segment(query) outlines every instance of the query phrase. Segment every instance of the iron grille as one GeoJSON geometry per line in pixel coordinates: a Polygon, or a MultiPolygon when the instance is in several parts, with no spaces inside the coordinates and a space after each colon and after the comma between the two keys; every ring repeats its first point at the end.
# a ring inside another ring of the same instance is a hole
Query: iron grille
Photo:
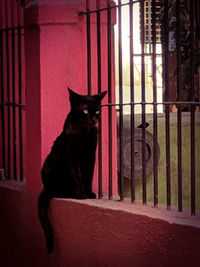
{"type": "Polygon", "coordinates": [[[23,14],[23,10],[20,2],[15,0],[9,1],[1,1],[1,11],[3,15],[0,20],[1,24],[0,31],[0,84],[1,88],[0,99],[0,115],[1,119],[0,132],[0,167],[2,175],[0,179],[17,180],[21,181],[24,180],[24,136],[25,132],[24,123],[25,116],[24,112],[25,106],[24,102],[25,100],[24,75],[24,37],[23,14]]]}
{"type": "MultiPolygon", "coordinates": [[[[163,1],[162,9],[160,1],[124,1],[118,0],[115,4],[111,1],[107,1],[107,7],[100,8],[101,0],[97,1],[97,9],[90,9],[89,0],[86,0],[86,11],[80,12],[80,15],[85,15],[87,18],[86,22],[87,26],[87,45],[88,93],[91,94],[91,76],[93,76],[91,62],[91,40],[90,35],[91,31],[90,16],[96,13],[97,29],[98,72],[99,90],[101,90],[101,35],[100,24],[102,11],[107,13],[107,42],[108,56],[107,60],[108,80],[108,103],[101,108],[108,108],[109,150],[109,198],[112,199],[112,159],[115,155],[112,154],[112,107],[118,108],[118,150],[119,192],[120,200],[124,200],[125,196],[125,189],[124,162],[124,146],[125,142],[124,138],[125,132],[124,107],[129,106],[130,110],[128,126],[129,138],[130,170],[130,195],[132,203],[137,200],[137,196],[136,158],[138,154],[136,150],[136,140],[139,125],[141,139],[141,164],[140,182],[141,190],[141,198],[144,205],[148,204],[149,198],[149,187],[153,188],[152,193],[152,199],[154,207],[158,207],[160,194],[159,193],[160,174],[158,170],[159,153],[164,153],[165,167],[161,169],[165,176],[165,184],[162,186],[166,188],[162,193],[165,197],[166,208],[170,210],[173,204],[172,180],[176,179],[177,201],[178,211],[183,211],[183,205],[184,193],[183,186],[183,144],[182,121],[185,114],[182,109],[182,105],[187,105],[189,113],[187,115],[189,122],[190,135],[189,139],[190,149],[190,165],[188,168],[189,201],[191,209],[191,215],[195,214],[196,209],[200,209],[199,202],[196,193],[199,189],[195,187],[198,178],[196,164],[197,142],[195,136],[196,128],[199,118],[198,108],[199,104],[199,87],[196,87],[195,82],[197,71],[195,68],[195,50],[196,45],[199,41],[196,33],[199,19],[196,15],[195,9],[198,5],[196,0],[189,1],[188,22],[191,34],[190,39],[190,67],[189,74],[191,98],[183,101],[179,98],[173,97],[173,91],[175,90],[179,96],[181,90],[180,83],[180,74],[182,70],[180,67],[180,49],[179,38],[176,39],[177,49],[173,51],[169,50],[170,35],[169,22],[171,20],[169,11],[170,5],[167,1],[163,1]],[[119,103],[112,102],[111,80],[112,56],[111,57],[113,40],[111,19],[112,15],[112,10],[118,14],[118,21],[117,25],[118,33],[118,49],[117,53],[118,61],[118,71],[119,81],[116,85],[119,89],[119,103]],[[125,90],[123,75],[124,75],[123,68],[122,25],[123,16],[122,11],[126,5],[129,9],[129,63],[126,69],[129,73],[130,78],[129,89],[129,101],[125,102],[123,98],[125,90]],[[134,53],[134,28],[133,21],[134,15],[133,8],[139,4],[140,18],[138,22],[140,26],[140,49],[141,53],[134,53]],[[176,134],[177,138],[174,147],[176,147],[177,169],[176,177],[172,177],[172,163],[173,165],[171,140],[172,142],[171,130],[172,114],[176,114],[176,134]],[[152,122],[152,163],[153,167],[152,180],[149,181],[147,169],[148,150],[146,143],[148,135],[147,125],[152,122]],[[158,42],[162,45],[162,97],[159,101],[157,92],[158,88],[158,75],[157,62],[158,58],[157,47],[158,42]],[[146,82],[148,78],[146,74],[146,59],[150,56],[152,79],[152,100],[148,102],[147,95],[146,82]],[[160,130],[158,122],[159,116],[158,105],[163,107],[162,113],[165,122],[162,128],[165,133],[162,140],[164,144],[162,151],[159,150],[158,141],[158,134],[160,130]],[[140,69],[139,73],[140,81],[140,86],[135,84],[136,67],[135,66],[138,55],[140,58],[140,69]],[[149,122],[146,111],[148,106],[153,106],[152,118],[149,122]],[[136,106],[141,106],[140,125],[137,124],[136,106]],[[144,52],[146,43],[150,43],[152,48],[152,52],[148,54],[144,52]],[[136,89],[140,91],[141,95],[140,102],[136,98],[136,89]],[[174,106],[176,110],[176,113],[172,113],[174,106]],[[172,88],[172,79],[174,82],[172,88]],[[174,61],[170,61],[173,57],[174,61]]],[[[179,34],[180,19],[180,7],[181,1],[171,1],[175,5],[177,19],[176,28],[173,30],[179,34]]],[[[102,189],[102,158],[100,155],[99,160],[99,198],[103,196],[102,189]]],[[[100,127],[100,147],[103,141],[101,138],[101,124],[100,127]]]]}

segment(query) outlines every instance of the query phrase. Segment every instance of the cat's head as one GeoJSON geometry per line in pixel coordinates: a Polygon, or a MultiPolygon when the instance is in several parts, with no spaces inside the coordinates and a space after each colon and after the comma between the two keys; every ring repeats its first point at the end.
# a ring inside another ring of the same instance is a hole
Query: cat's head
{"type": "Polygon", "coordinates": [[[105,91],[101,93],[94,95],[81,95],[73,91],[69,88],[68,87],[69,95],[70,95],[71,113],[73,119],[75,123],[79,123],[79,124],[81,128],[86,130],[86,131],[94,127],[95,127],[96,124],[100,117],[100,105],[102,100],[106,94],[107,92],[105,91]]]}

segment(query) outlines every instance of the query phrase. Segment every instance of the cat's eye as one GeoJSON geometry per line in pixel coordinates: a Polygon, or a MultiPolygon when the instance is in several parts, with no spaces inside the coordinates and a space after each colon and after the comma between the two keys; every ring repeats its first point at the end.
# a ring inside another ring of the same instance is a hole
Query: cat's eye
{"type": "Polygon", "coordinates": [[[99,115],[100,113],[99,109],[98,111],[97,109],[96,114],[99,115]]]}
{"type": "Polygon", "coordinates": [[[86,109],[83,110],[84,114],[88,114],[88,110],[86,109]]]}

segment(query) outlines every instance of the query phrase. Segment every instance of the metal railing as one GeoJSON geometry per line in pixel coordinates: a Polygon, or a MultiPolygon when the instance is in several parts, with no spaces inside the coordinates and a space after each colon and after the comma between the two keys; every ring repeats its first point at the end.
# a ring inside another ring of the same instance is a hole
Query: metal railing
{"type": "Polygon", "coordinates": [[[1,88],[0,99],[0,118],[1,116],[0,136],[1,152],[0,159],[1,179],[13,180],[17,180],[21,181],[24,180],[24,134],[25,130],[24,125],[25,94],[24,81],[24,37],[23,14],[23,10],[20,1],[5,1],[1,1],[1,10],[0,45],[0,84],[1,88]]]}
{"type": "MultiPolygon", "coordinates": [[[[140,116],[141,154],[141,198],[144,205],[149,201],[148,192],[148,186],[153,187],[152,200],[156,208],[160,202],[159,197],[164,193],[167,209],[171,209],[174,204],[172,200],[174,188],[171,181],[177,179],[177,192],[177,202],[178,212],[183,210],[183,200],[185,192],[183,186],[183,153],[186,153],[183,149],[183,117],[187,113],[189,120],[189,129],[188,146],[190,166],[187,166],[189,191],[188,202],[193,216],[200,207],[199,193],[199,172],[196,165],[197,156],[200,152],[196,137],[197,127],[199,123],[199,86],[198,82],[199,76],[199,18],[198,14],[199,4],[197,0],[189,1],[159,1],[153,0],[125,1],[117,0],[115,4],[109,0],[106,7],[104,1],[96,0],[96,7],[90,8],[90,1],[86,0],[86,10],[79,13],[86,16],[87,40],[87,46],[88,94],[91,94],[92,61],[91,46],[91,16],[96,16],[96,39],[97,55],[98,83],[98,91],[101,91],[102,68],[101,59],[101,19],[106,11],[107,17],[107,41],[108,103],[101,106],[108,109],[109,155],[109,198],[112,199],[112,157],[117,155],[112,155],[112,117],[113,107],[118,108],[118,153],[119,189],[120,201],[126,196],[124,169],[124,147],[125,123],[125,106],[130,106],[128,126],[130,141],[130,189],[131,202],[136,202],[136,194],[138,189],[136,175],[136,157],[138,157],[136,139],[137,126],[136,117],[140,116]],[[119,99],[113,102],[112,91],[112,84],[113,36],[111,19],[113,11],[117,13],[117,22],[116,30],[117,36],[115,51],[116,83],[116,90],[119,99]],[[152,139],[153,148],[152,155],[152,183],[150,183],[147,171],[148,148],[146,142],[148,131],[146,127],[149,122],[147,109],[151,105],[152,139]],[[124,54],[123,21],[126,16],[128,17],[129,37],[129,63],[124,61],[124,54]],[[164,192],[159,192],[160,178],[159,161],[160,153],[165,162],[161,170],[165,175],[164,192]],[[147,43],[145,21],[145,13],[146,1],[151,9],[151,18],[148,25],[150,39],[147,43]],[[157,68],[159,55],[161,57],[162,65],[161,98],[158,92],[158,72],[157,68]],[[134,45],[136,23],[140,31],[139,53],[134,45]],[[172,144],[172,117],[176,117],[176,142],[172,144]],[[174,148],[176,148],[177,171],[174,175],[172,168],[173,161],[172,154],[174,148]],[[136,59],[139,55],[140,59],[140,76],[137,82],[136,71],[135,73],[136,59]],[[150,61],[151,75],[150,87],[147,83],[147,57],[150,61]],[[160,111],[165,121],[161,128],[159,124],[159,115],[160,111]],[[129,76],[128,91],[125,85],[125,76],[128,70],[129,76]],[[158,32],[161,36],[161,48],[158,49],[157,38],[158,32]],[[161,141],[159,135],[161,129],[165,131],[161,141]],[[139,14],[139,20],[135,23],[136,9],[139,14]],[[159,142],[166,144],[160,152],[159,142]],[[139,116],[136,107],[141,107],[139,116]],[[140,99],[136,96],[140,90],[140,99]],[[126,15],[122,12],[126,7],[126,15]],[[125,101],[127,93],[129,101],[125,101]],[[126,63],[126,72],[123,70],[126,63]],[[149,95],[149,89],[151,93],[151,99],[149,95]],[[162,111],[158,109],[159,105],[162,111]]],[[[102,187],[102,161],[101,148],[99,150],[99,198],[103,196],[102,187]]],[[[99,144],[100,148],[103,142],[101,134],[102,121],[100,125],[99,144]]]]}

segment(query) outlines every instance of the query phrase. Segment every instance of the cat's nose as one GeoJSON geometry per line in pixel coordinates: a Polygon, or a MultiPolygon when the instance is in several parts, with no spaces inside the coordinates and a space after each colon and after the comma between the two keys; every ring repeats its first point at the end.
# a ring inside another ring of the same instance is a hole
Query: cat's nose
{"type": "Polygon", "coordinates": [[[95,124],[96,124],[96,118],[92,118],[92,123],[95,124]]]}

